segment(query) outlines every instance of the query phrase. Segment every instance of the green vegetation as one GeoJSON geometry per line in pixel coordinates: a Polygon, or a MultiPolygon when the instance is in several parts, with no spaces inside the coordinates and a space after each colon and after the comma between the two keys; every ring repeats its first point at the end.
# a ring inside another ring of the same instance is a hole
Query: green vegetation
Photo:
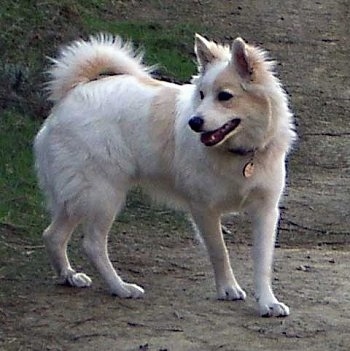
{"type": "Polygon", "coordinates": [[[165,27],[157,23],[137,23],[123,22],[107,19],[103,15],[108,7],[109,1],[53,1],[37,2],[32,2],[21,0],[15,1],[6,1],[0,5],[0,41],[6,48],[5,62],[9,61],[27,65],[32,69],[38,68],[42,63],[46,55],[54,55],[58,46],[70,40],[96,32],[102,31],[120,35],[129,39],[146,48],[147,54],[146,59],[152,64],[160,62],[164,70],[182,80],[190,78],[194,71],[194,66],[189,56],[192,50],[193,33],[195,29],[186,24],[180,24],[173,28],[165,27]]]}
{"type": "Polygon", "coordinates": [[[0,106],[13,107],[25,114],[42,117],[46,116],[50,106],[45,99],[42,88],[45,81],[44,73],[47,69],[49,63],[46,56],[55,56],[60,46],[81,37],[86,38],[90,35],[99,32],[107,32],[119,35],[134,42],[136,47],[146,50],[145,60],[148,65],[158,64],[159,69],[157,73],[170,80],[188,81],[195,72],[194,64],[191,57],[193,50],[193,34],[198,29],[187,24],[179,23],[174,26],[164,25],[153,22],[143,22],[137,23],[116,20],[110,11],[116,7],[115,1],[102,0],[74,1],[65,0],[59,2],[54,0],[40,1],[15,0],[0,2],[0,106]]]}
{"type": "Polygon", "coordinates": [[[68,41],[81,35],[85,35],[91,30],[83,25],[84,18],[91,16],[101,17],[105,10],[110,5],[111,1],[101,0],[74,1],[68,0],[57,1],[55,0],[38,1],[22,0],[6,0],[0,3],[0,38],[1,42],[7,50],[5,55],[7,59],[28,64],[40,64],[45,55],[50,55],[56,51],[57,47],[68,41]]]}
{"type": "Polygon", "coordinates": [[[1,142],[0,155],[0,192],[1,196],[0,203],[0,225],[16,231],[20,233],[33,233],[40,232],[43,224],[44,217],[41,204],[41,197],[37,188],[36,184],[32,154],[32,140],[39,126],[39,122],[18,113],[12,110],[2,113],[0,121],[0,138],[1,142]]]}

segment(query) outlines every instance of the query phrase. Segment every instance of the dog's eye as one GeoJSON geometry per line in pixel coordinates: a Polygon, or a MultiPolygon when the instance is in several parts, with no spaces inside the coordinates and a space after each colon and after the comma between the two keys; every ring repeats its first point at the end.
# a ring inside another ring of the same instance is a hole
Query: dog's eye
{"type": "Polygon", "coordinates": [[[233,99],[233,94],[229,93],[231,92],[224,91],[220,91],[222,92],[219,92],[217,97],[218,99],[218,101],[227,101],[231,99],[232,97],[233,99]]]}
{"type": "Polygon", "coordinates": [[[204,92],[203,91],[199,91],[201,101],[202,100],[204,99],[204,92]]]}

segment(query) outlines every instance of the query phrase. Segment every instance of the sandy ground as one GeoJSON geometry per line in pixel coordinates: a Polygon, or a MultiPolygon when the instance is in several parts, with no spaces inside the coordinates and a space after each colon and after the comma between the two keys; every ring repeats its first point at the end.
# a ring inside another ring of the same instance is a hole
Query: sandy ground
{"type": "MultiPolygon", "coordinates": [[[[203,250],[194,241],[188,228],[170,221],[140,225],[139,221],[117,224],[111,237],[111,257],[124,277],[145,287],[147,296],[140,301],[122,300],[109,296],[99,278],[79,255],[74,259],[80,268],[82,264],[95,281],[92,288],[80,290],[55,285],[42,244],[29,242],[25,238],[14,236],[10,228],[1,233],[14,256],[0,269],[0,350],[153,350],[158,351],[231,350],[348,350],[350,343],[350,282],[349,277],[350,255],[349,217],[350,213],[349,164],[350,136],[349,121],[350,79],[349,63],[350,51],[348,43],[350,18],[348,1],[287,1],[283,2],[269,1],[149,1],[117,2],[118,17],[137,20],[156,19],[162,24],[191,21],[205,29],[204,35],[219,40],[229,40],[239,35],[251,42],[261,44],[278,60],[280,76],[291,96],[291,103],[297,119],[300,142],[289,163],[289,184],[283,205],[279,236],[281,247],[276,250],[274,287],[278,297],[292,308],[289,318],[264,319],[257,316],[252,295],[252,275],[248,229],[242,219],[226,218],[225,223],[233,233],[226,236],[236,276],[249,295],[246,302],[216,302],[212,272],[203,250]]],[[[72,251],[77,252],[75,243],[72,251]]]]}
{"type": "Polygon", "coordinates": [[[350,283],[348,276],[350,261],[350,252],[329,247],[309,248],[280,248],[276,250],[274,285],[277,296],[291,307],[291,315],[286,318],[264,318],[258,317],[252,290],[252,271],[249,245],[240,243],[228,243],[236,277],[248,294],[246,302],[231,302],[217,301],[211,268],[202,248],[191,239],[179,237],[175,229],[155,237],[131,237],[132,232],[123,231],[122,240],[111,240],[111,257],[118,259],[114,262],[122,271],[124,277],[143,286],[147,290],[144,300],[123,300],[109,296],[103,285],[94,272],[88,271],[95,280],[92,288],[79,290],[54,284],[41,248],[22,247],[23,260],[19,268],[22,273],[9,275],[0,282],[6,285],[6,292],[0,312],[2,330],[0,334],[0,350],[145,350],[199,350],[311,350],[347,350],[350,343],[350,283]],[[43,263],[43,267],[36,263],[43,263]]]}

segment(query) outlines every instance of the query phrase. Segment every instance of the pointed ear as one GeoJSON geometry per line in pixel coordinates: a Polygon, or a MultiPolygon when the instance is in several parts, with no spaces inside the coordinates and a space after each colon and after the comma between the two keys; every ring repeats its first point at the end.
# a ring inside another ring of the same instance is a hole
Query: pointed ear
{"type": "Polygon", "coordinates": [[[199,65],[199,69],[200,71],[204,71],[206,69],[207,65],[211,63],[216,58],[210,48],[211,47],[210,42],[200,35],[196,33],[195,36],[195,44],[194,48],[197,59],[199,65]]]}
{"type": "Polygon", "coordinates": [[[246,43],[240,38],[236,38],[233,43],[232,46],[232,54],[231,63],[234,67],[242,79],[246,80],[250,80],[253,73],[253,69],[250,58],[246,49],[246,43]]]}

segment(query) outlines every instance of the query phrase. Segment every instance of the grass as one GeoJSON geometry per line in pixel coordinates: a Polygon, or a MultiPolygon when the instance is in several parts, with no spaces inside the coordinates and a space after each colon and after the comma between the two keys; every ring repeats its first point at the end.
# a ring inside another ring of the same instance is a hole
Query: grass
{"type": "Polygon", "coordinates": [[[82,23],[82,19],[93,14],[100,16],[99,12],[103,12],[111,1],[103,0],[72,1],[68,0],[57,1],[53,0],[32,1],[24,0],[15,0],[11,1],[3,1],[0,5],[0,43],[6,47],[7,51],[5,56],[7,60],[28,63],[40,63],[43,55],[51,54],[56,45],[61,45],[63,41],[79,35],[84,35],[88,30],[82,23]]]}
{"type": "Polygon", "coordinates": [[[115,0],[98,0],[76,1],[64,0],[59,2],[52,0],[38,1],[15,0],[0,2],[0,106],[13,107],[22,113],[41,118],[46,116],[50,107],[42,92],[42,87],[46,77],[43,73],[48,67],[47,56],[55,56],[59,47],[64,44],[81,37],[86,38],[91,34],[98,32],[110,32],[132,40],[137,46],[145,49],[145,60],[148,65],[159,64],[159,74],[171,80],[182,81],[188,81],[195,72],[195,66],[192,58],[193,52],[193,33],[200,30],[187,23],[179,23],[173,26],[164,26],[154,22],[134,22],[111,20],[111,9],[116,8],[115,0]]]}
{"type": "Polygon", "coordinates": [[[32,143],[33,137],[39,126],[39,121],[32,119],[10,110],[3,113],[0,120],[0,138],[1,142],[0,155],[0,192],[2,195],[0,201],[0,225],[13,229],[20,233],[26,233],[33,237],[35,236],[39,228],[43,226],[44,216],[41,204],[42,199],[37,188],[33,164],[32,149],[32,143]]]}

